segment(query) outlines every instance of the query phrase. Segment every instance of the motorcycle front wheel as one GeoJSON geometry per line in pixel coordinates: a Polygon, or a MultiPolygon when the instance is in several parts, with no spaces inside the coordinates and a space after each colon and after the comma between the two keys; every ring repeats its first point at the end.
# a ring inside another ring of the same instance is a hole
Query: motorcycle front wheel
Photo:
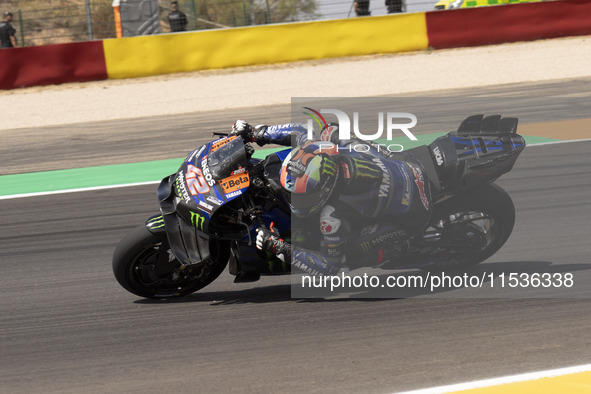
{"type": "Polygon", "coordinates": [[[210,243],[210,256],[207,260],[195,265],[182,266],[171,252],[165,232],[155,234],[150,232],[145,225],[139,225],[121,240],[114,253],[112,263],[113,272],[116,279],[123,288],[136,295],[147,298],[168,298],[185,296],[203,288],[215,280],[223,271],[228,262],[229,256],[229,246],[221,242],[210,243]]]}

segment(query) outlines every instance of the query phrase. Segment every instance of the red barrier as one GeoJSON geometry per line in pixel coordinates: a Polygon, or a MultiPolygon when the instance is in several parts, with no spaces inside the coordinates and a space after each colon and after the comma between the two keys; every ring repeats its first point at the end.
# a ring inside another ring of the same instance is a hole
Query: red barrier
{"type": "Polygon", "coordinates": [[[80,82],[107,79],[107,74],[102,41],[74,43],[7,49],[0,49],[0,89],[10,89],[40,85],[56,84],[70,82],[80,82]]]}
{"type": "Polygon", "coordinates": [[[591,0],[564,0],[535,3],[527,3],[442,11],[427,12],[426,17],[429,45],[437,49],[486,45],[520,41],[527,41],[540,39],[591,34],[591,0]]]}
{"type": "MultiPolygon", "coordinates": [[[[534,3],[473,8],[454,10],[426,12],[426,20],[429,45],[437,49],[485,45],[550,38],[591,34],[591,0],[562,0],[534,3]]],[[[0,89],[11,89],[31,86],[108,79],[103,45],[102,41],[86,42],[0,50],[0,89]]]]}

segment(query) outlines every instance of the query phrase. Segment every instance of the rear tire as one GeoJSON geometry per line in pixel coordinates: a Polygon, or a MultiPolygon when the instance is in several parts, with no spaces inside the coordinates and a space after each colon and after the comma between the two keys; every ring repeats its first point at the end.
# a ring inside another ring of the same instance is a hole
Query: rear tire
{"type": "Polygon", "coordinates": [[[123,288],[136,295],[148,298],[167,298],[184,296],[194,292],[208,285],[222,273],[228,261],[229,255],[229,245],[223,242],[210,243],[210,257],[207,261],[180,269],[180,262],[171,255],[166,234],[162,233],[153,234],[142,224],[133,229],[128,235],[121,240],[114,253],[112,263],[113,272],[116,279],[123,288]]]}
{"type": "Polygon", "coordinates": [[[511,198],[499,185],[490,184],[468,194],[456,197],[436,205],[430,223],[432,233],[443,233],[453,227],[457,233],[458,225],[465,233],[464,245],[458,242],[457,246],[449,246],[449,238],[445,242],[442,236],[441,245],[433,245],[444,249],[440,252],[431,254],[428,258],[422,257],[423,263],[428,264],[420,268],[429,271],[456,270],[475,265],[490,257],[503,246],[511,234],[515,223],[515,208],[511,198]],[[458,217],[456,224],[450,224],[450,217],[458,217]],[[479,233],[478,220],[486,230],[479,233]],[[438,223],[443,224],[447,223],[447,228],[443,226],[438,227],[438,223]],[[479,249],[479,242],[483,244],[479,249]],[[474,217],[478,219],[465,219],[474,217]],[[470,245],[471,241],[475,246],[470,245]]]}

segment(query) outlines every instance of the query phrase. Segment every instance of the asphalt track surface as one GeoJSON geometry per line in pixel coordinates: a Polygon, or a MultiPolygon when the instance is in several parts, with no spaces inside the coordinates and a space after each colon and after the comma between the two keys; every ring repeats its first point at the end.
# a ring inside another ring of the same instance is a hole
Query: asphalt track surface
{"type": "MultiPolygon", "coordinates": [[[[265,278],[254,284],[234,284],[227,272],[206,289],[177,301],[149,301],[130,295],[115,282],[111,272],[111,255],[117,243],[130,229],[158,210],[153,185],[0,201],[2,212],[0,236],[0,393],[53,393],[110,392],[125,393],[201,392],[392,392],[589,363],[591,295],[588,231],[590,219],[591,141],[526,148],[512,171],[497,182],[511,194],[517,208],[517,223],[507,246],[481,266],[495,272],[573,272],[576,286],[567,293],[559,288],[551,299],[519,298],[526,294],[517,292],[514,299],[469,298],[465,299],[291,300],[288,277],[265,278]]],[[[109,137],[122,127],[129,127],[131,136],[141,136],[144,125],[150,125],[143,144],[128,136],[114,149],[87,141],[75,149],[62,142],[53,160],[42,161],[43,170],[81,160],[83,152],[106,160],[116,160],[126,148],[138,154],[128,161],[142,161],[158,152],[156,139],[166,135],[167,144],[176,144],[168,129],[188,133],[193,123],[188,116],[90,124],[98,142],[102,131],[109,137]]],[[[562,84],[522,87],[532,95],[520,110],[524,118],[540,121],[568,119],[568,112],[544,96],[567,91],[562,84]]],[[[448,99],[449,109],[464,114],[470,101],[458,92],[448,99]]],[[[29,159],[50,154],[32,144],[22,144],[16,162],[25,154],[29,159]]],[[[262,113],[270,119],[275,108],[259,108],[227,116],[254,119],[262,113]]],[[[511,95],[516,86],[489,90],[490,100],[511,95]]],[[[229,122],[213,113],[211,126],[218,129],[229,122]]],[[[185,140],[183,150],[161,158],[180,157],[189,149],[185,140]]],[[[571,81],[570,85],[575,92],[582,81],[571,81]]],[[[40,136],[56,130],[35,130],[40,136]]],[[[569,118],[588,117],[583,111],[569,118]]],[[[8,158],[8,167],[19,164],[8,158]]]]}
{"type": "MultiPolygon", "coordinates": [[[[291,106],[287,104],[243,109],[235,109],[166,116],[157,116],[124,120],[74,124],[42,128],[5,130],[1,132],[0,156],[2,160],[1,175],[113,164],[142,162],[146,161],[184,157],[190,149],[211,140],[211,131],[227,132],[235,119],[245,119],[254,124],[275,124],[291,121],[291,106]]],[[[446,90],[396,96],[392,101],[400,105],[393,110],[414,113],[421,121],[411,132],[419,134],[455,130],[463,117],[477,113],[499,113],[505,116],[518,116],[521,124],[526,124],[573,119],[589,118],[591,113],[591,78],[539,84],[528,83],[504,85],[474,89],[446,90]]],[[[364,121],[368,121],[368,130],[375,131],[376,121],[373,101],[367,101],[359,105],[355,103],[354,110],[359,111],[363,131],[364,121]]],[[[299,105],[293,109],[299,114],[303,111],[299,105]]],[[[315,104],[307,102],[308,107],[315,104]]]]}

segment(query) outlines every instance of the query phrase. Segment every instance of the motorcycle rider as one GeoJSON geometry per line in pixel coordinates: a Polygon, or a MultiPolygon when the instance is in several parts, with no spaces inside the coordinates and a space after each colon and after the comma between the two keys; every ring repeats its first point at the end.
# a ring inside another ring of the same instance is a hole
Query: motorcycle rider
{"type": "Polygon", "coordinates": [[[323,129],[319,140],[307,140],[307,130],[302,124],[292,123],[271,126],[261,125],[253,127],[243,120],[236,120],[231,133],[240,135],[248,141],[255,142],[260,146],[270,143],[295,147],[282,164],[280,179],[282,187],[290,193],[292,214],[297,218],[306,218],[318,214],[321,237],[319,249],[305,248],[302,244],[285,242],[273,226],[269,228],[261,227],[257,229],[256,245],[259,250],[271,253],[281,260],[313,275],[331,275],[343,270],[381,264],[394,253],[400,253],[405,249],[408,236],[424,229],[432,211],[429,185],[421,164],[409,154],[390,152],[376,143],[356,139],[338,140],[338,126],[332,124],[323,129]]]}

